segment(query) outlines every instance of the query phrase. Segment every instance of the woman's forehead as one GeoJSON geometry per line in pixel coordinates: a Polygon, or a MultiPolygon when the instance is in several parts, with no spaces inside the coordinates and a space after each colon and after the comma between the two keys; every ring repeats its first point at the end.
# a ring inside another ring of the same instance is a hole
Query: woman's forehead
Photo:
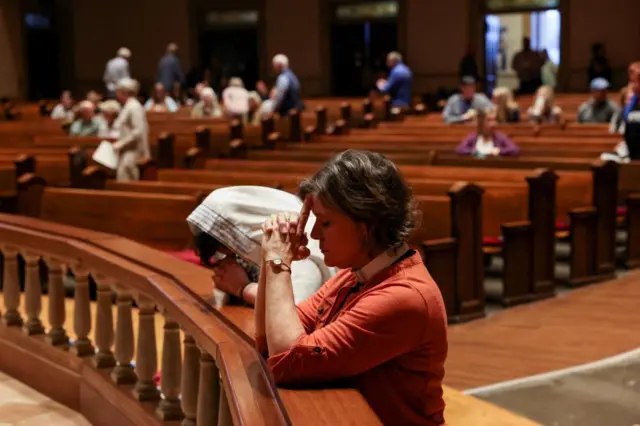
{"type": "Polygon", "coordinates": [[[311,196],[312,200],[312,204],[311,209],[314,215],[319,216],[326,216],[330,214],[332,210],[323,203],[322,198],[315,194],[311,196]]]}

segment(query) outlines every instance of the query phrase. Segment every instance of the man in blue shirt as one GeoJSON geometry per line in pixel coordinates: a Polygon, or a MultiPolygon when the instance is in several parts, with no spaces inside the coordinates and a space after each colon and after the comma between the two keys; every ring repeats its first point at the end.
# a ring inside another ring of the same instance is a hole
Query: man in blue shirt
{"type": "Polygon", "coordinates": [[[175,43],[170,43],[167,48],[167,51],[158,64],[157,81],[161,83],[167,93],[172,93],[175,83],[180,83],[182,86],[185,82],[185,78],[181,68],[180,61],[177,55],[178,47],[175,43]]]}
{"type": "Polygon", "coordinates": [[[277,112],[282,116],[287,115],[291,109],[304,110],[304,105],[301,96],[301,86],[297,77],[289,67],[289,62],[288,57],[282,54],[278,54],[273,58],[272,63],[274,69],[278,74],[276,82],[271,95],[272,111],[277,112]]]}
{"type": "Polygon", "coordinates": [[[411,70],[403,63],[401,54],[395,51],[388,53],[386,61],[387,65],[390,71],[388,80],[381,79],[377,81],[377,86],[381,93],[390,95],[393,107],[409,107],[411,104],[411,95],[413,76],[411,70]]]}
{"type": "Polygon", "coordinates": [[[485,111],[493,106],[490,100],[483,94],[476,92],[476,79],[472,76],[466,76],[462,78],[460,89],[460,93],[452,95],[448,100],[443,112],[443,118],[445,122],[449,124],[460,123],[466,123],[472,121],[476,116],[478,111],[485,111]]]}

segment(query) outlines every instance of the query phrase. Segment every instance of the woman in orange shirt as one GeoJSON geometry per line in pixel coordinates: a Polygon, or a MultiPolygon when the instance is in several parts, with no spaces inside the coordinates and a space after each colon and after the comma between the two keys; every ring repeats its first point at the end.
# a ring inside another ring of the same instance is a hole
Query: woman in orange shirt
{"type": "Polygon", "coordinates": [[[267,356],[267,362],[277,383],[302,385],[340,381],[359,390],[385,425],[442,425],[444,408],[442,384],[447,348],[447,318],[441,293],[426,269],[419,254],[406,245],[416,218],[412,193],[395,165],[380,154],[349,149],[333,158],[312,177],[301,184],[299,194],[305,203],[300,214],[286,213],[271,216],[263,226],[262,263],[255,317],[258,349],[267,356]],[[310,237],[319,240],[326,264],[343,269],[323,285],[318,292],[296,307],[293,297],[291,281],[291,263],[308,255],[307,237],[303,232],[310,210],[317,216],[310,237]]]}

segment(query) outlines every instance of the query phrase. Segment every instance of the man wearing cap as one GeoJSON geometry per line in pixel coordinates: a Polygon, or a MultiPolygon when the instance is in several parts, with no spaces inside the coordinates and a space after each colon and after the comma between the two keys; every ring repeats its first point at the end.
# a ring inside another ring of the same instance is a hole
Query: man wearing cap
{"type": "Polygon", "coordinates": [[[403,63],[401,53],[393,51],[389,53],[386,59],[386,63],[390,71],[388,80],[381,79],[377,81],[377,86],[381,93],[391,95],[392,106],[397,107],[409,107],[411,103],[411,98],[412,82],[413,78],[411,70],[403,63]]]}
{"type": "Polygon", "coordinates": [[[114,125],[120,132],[119,139],[113,144],[113,148],[119,156],[119,161],[116,173],[116,179],[120,181],[139,180],[139,173],[137,165],[138,160],[149,157],[148,132],[148,127],[145,110],[136,97],[138,89],[138,82],[130,78],[124,78],[119,81],[116,87],[116,98],[124,106],[114,125]]]}
{"type": "Polygon", "coordinates": [[[580,123],[609,123],[613,116],[621,109],[615,103],[608,99],[608,94],[609,82],[605,79],[600,77],[592,80],[590,84],[590,89],[592,95],[590,99],[581,105],[578,111],[577,120],[580,123]]]}
{"type": "Polygon", "coordinates": [[[177,55],[178,47],[176,43],[170,43],[167,47],[166,53],[159,62],[157,80],[155,81],[162,83],[166,92],[171,94],[175,83],[185,84],[185,78],[181,68],[180,60],[177,55]]]}
{"type": "Polygon", "coordinates": [[[476,111],[485,110],[493,106],[490,100],[483,94],[476,92],[476,81],[474,77],[470,76],[466,76],[461,79],[460,93],[452,95],[448,100],[443,112],[444,121],[449,124],[460,123],[465,123],[473,120],[476,116],[476,111]]]}
{"type": "Polygon", "coordinates": [[[129,64],[129,60],[131,56],[131,52],[127,47],[123,47],[118,50],[116,57],[107,62],[103,78],[107,91],[107,96],[111,98],[115,95],[116,87],[117,83],[122,79],[126,78],[130,78],[129,64]]]}

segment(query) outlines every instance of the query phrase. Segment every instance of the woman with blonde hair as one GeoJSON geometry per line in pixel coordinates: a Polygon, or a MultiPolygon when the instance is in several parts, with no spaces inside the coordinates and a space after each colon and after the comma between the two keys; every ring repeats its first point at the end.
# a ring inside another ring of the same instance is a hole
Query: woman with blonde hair
{"type": "Polygon", "coordinates": [[[562,116],[563,112],[561,108],[554,104],[555,100],[555,94],[553,89],[549,86],[542,86],[537,90],[534,105],[528,109],[527,113],[529,120],[537,124],[544,123],[562,124],[564,120],[562,116]]]}
{"type": "Polygon", "coordinates": [[[122,108],[119,102],[115,100],[108,100],[98,105],[106,125],[102,127],[98,135],[100,137],[118,139],[120,135],[119,127],[116,123],[122,108]]]}
{"type": "Polygon", "coordinates": [[[515,102],[512,91],[505,87],[498,87],[493,91],[492,102],[496,108],[496,116],[498,123],[516,123],[520,121],[520,108],[517,102],[515,102]]]}

